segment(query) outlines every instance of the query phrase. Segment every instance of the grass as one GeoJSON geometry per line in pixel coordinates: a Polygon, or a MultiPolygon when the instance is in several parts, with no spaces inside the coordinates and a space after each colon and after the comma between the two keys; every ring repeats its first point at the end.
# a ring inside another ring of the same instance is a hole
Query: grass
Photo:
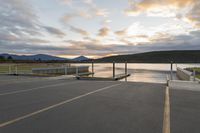
{"type": "Polygon", "coordinates": [[[200,79],[200,75],[195,75],[197,76],[195,77],[200,79]]]}
{"type": "Polygon", "coordinates": [[[194,68],[192,69],[196,71],[196,72],[200,72],[200,68],[194,68]]]}
{"type": "Polygon", "coordinates": [[[192,70],[195,70],[196,74],[196,78],[199,78],[200,80],[200,68],[192,68],[192,70]]]}
{"type": "Polygon", "coordinates": [[[49,67],[47,68],[56,67],[60,67],[64,64],[60,63],[26,63],[16,64],[12,63],[14,64],[10,64],[2,63],[4,64],[0,64],[0,74],[7,74],[9,73],[9,69],[11,73],[15,73],[17,67],[18,74],[19,73],[31,73],[32,69],[35,68],[40,68],[49,67]]]}

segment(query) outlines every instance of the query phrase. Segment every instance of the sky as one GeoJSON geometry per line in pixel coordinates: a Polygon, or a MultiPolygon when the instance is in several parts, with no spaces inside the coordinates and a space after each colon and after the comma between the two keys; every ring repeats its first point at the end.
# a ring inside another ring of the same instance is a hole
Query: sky
{"type": "Polygon", "coordinates": [[[82,55],[93,58],[97,58],[105,56],[125,54],[130,54],[150,51],[171,50],[200,50],[200,0],[0,0],[0,53],[7,53],[23,55],[36,54],[48,54],[62,57],[71,58],[82,55]]]}

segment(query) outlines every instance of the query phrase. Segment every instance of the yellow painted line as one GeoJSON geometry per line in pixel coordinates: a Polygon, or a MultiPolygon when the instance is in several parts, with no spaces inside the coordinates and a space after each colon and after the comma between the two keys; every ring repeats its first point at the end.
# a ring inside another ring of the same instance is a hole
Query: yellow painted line
{"type": "Polygon", "coordinates": [[[169,87],[166,87],[165,96],[165,100],[164,111],[163,126],[163,133],[170,133],[170,102],[169,91],[169,87]]]}
{"type": "Polygon", "coordinates": [[[16,118],[0,124],[0,128],[4,127],[8,125],[13,124],[24,119],[28,118],[41,113],[57,107],[67,103],[69,103],[79,99],[95,93],[111,88],[117,86],[121,85],[121,82],[120,84],[116,84],[101,88],[94,91],[92,91],[88,93],[82,94],[84,95],[80,95],[71,99],[66,100],[56,104],[50,106],[39,110],[23,116],[16,118]]]}
{"type": "Polygon", "coordinates": [[[0,94],[0,96],[2,96],[14,94],[25,92],[36,90],[50,87],[53,87],[65,85],[77,83],[77,81],[73,82],[63,83],[58,84],[50,85],[43,86],[34,88],[21,90],[14,91],[3,93],[0,94]]]}

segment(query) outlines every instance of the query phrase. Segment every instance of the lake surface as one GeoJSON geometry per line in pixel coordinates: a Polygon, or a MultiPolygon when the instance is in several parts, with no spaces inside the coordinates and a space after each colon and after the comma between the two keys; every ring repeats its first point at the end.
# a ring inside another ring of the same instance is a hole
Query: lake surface
{"type": "MultiPolygon", "coordinates": [[[[128,73],[132,74],[131,75],[131,76],[127,78],[127,81],[136,82],[145,82],[166,83],[166,76],[170,74],[170,70],[171,66],[170,64],[159,64],[141,63],[128,63],[128,73]]],[[[94,64],[94,69],[95,75],[93,76],[100,77],[112,77],[112,73],[113,73],[112,69],[113,65],[112,63],[98,63],[94,64]]],[[[123,63],[117,63],[115,64],[116,70],[115,74],[120,74],[125,73],[125,64],[123,63]]],[[[178,67],[182,68],[191,67],[200,67],[200,64],[173,64],[173,71],[176,71],[177,66],[178,67]]],[[[75,64],[78,65],[92,65],[90,64],[75,64]]],[[[175,72],[173,78],[177,80],[175,72]]],[[[125,81],[125,79],[121,80],[124,81],[125,81]]],[[[90,66],[90,70],[91,72],[91,68],[90,66]]]]}

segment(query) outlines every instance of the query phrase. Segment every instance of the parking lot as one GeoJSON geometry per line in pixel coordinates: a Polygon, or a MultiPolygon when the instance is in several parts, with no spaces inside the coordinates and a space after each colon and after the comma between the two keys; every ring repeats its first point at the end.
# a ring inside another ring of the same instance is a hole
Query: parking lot
{"type": "MultiPolygon", "coordinates": [[[[27,77],[0,76],[0,133],[67,133],[121,133],[163,133],[163,124],[165,101],[166,84],[145,83],[110,81],[90,81],[58,79],[38,78],[27,77]]],[[[171,132],[176,133],[186,133],[190,132],[195,133],[200,133],[199,125],[200,121],[199,109],[200,111],[200,92],[195,92],[170,89],[170,110],[171,116],[170,118],[171,132]]]]}

